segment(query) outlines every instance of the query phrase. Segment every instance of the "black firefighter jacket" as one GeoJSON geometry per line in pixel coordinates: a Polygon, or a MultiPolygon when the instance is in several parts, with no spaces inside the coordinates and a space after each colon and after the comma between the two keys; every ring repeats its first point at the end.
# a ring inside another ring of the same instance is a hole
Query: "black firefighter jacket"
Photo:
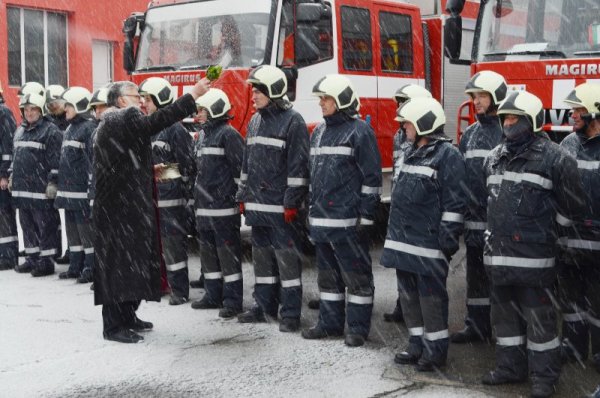
{"type": "Polygon", "coordinates": [[[447,138],[441,135],[424,146],[404,152],[403,162],[399,164],[392,194],[388,230],[380,263],[386,267],[394,268],[408,272],[434,277],[445,278],[448,272],[448,259],[459,249],[459,237],[462,232],[466,200],[463,188],[465,173],[464,161],[460,153],[447,138]]]}
{"type": "Polygon", "coordinates": [[[226,120],[210,120],[202,125],[198,141],[195,150],[197,174],[194,189],[194,202],[197,230],[240,229],[240,218],[239,209],[235,199],[241,170],[244,147],[244,141],[240,133],[231,126],[226,120]]]}
{"type": "Polygon", "coordinates": [[[170,235],[188,234],[186,206],[188,201],[192,197],[190,181],[194,174],[193,144],[191,135],[181,122],[177,122],[152,137],[152,152],[153,164],[168,163],[177,163],[181,177],[172,179],[161,180],[156,183],[158,194],[158,206],[161,215],[160,226],[163,234],[170,235]]]}
{"type": "Polygon", "coordinates": [[[245,148],[240,179],[240,185],[235,199],[245,204],[246,225],[257,226],[284,227],[284,208],[299,208],[303,205],[308,189],[308,176],[309,136],[306,123],[298,112],[288,107],[283,109],[274,102],[255,113],[248,124],[245,148]]]}
{"type": "Polygon", "coordinates": [[[572,133],[561,142],[560,146],[576,159],[578,168],[586,196],[586,204],[585,213],[582,220],[575,222],[562,216],[558,216],[558,222],[566,229],[567,235],[560,240],[561,245],[570,249],[592,251],[600,254],[600,135],[589,138],[582,131],[572,133]]]}
{"type": "Polygon", "coordinates": [[[557,145],[546,138],[536,135],[525,148],[514,155],[509,151],[505,143],[498,145],[486,159],[484,164],[486,184],[489,193],[487,213],[488,228],[484,250],[484,263],[492,282],[497,285],[513,285],[529,287],[547,287],[552,285],[556,277],[555,259],[557,252],[558,225],[557,214],[573,220],[581,220],[585,207],[585,196],[575,160],[557,145]]]}
{"type": "Polygon", "coordinates": [[[62,137],[61,132],[47,117],[43,117],[30,126],[25,120],[14,134],[14,150],[12,168],[12,175],[13,179],[12,190],[13,202],[16,208],[37,209],[52,209],[54,204],[54,199],[49,199],[46,195],[46,188],[49,183],[58,184],[58,170],[62,137]]]}
{"type": "Polygon", "coordinates": [[[458,148],[465,158],[466,176],[465,180],[467,200],[467,208],[465,216],[465,242],[467,246],[474,246],[483,248],[484,242],[484,232],[486,228],[487,199],[488,195],[483,176],[484,172],[483,162],[493,148],[503,141],[503,132],[498,116],[485,116],[477,115],[478,121],[467,128],[462,137],[458,148]]]}
{"type": "Polygon", "coordinates": [[[375,214],[381,191],[382,180],[380,155],[373,130],[362,120],[348,116],[344,113],[339,112],[324,118],[325,122],[318,125],[313,132],[311,139],[310,156],[310,202],[309,213],[310,235],[314,242],[333,242],[355,237],[358,224],[373,225],[375,218],[375,214]]]}
{"type": "MultiPolygon", "coordinates": [[[[12,113],[8,107],[6,107],[0,96],[0,178],[9,178],[9,171],[13,156],[13,139],[16,128],[16,122],[12,113]]],[[[10,207],[11,203],[11,198],[10,193],[6,190],[0,192],[0,208],[10,207]]]]}
{"type": "Polygon", "coordinates": [[[147,300],[160,301],[160,259],[158,243],[157,213],[153,203],[153,174],[151,137],[162,130],[197,110],[192,95],[186,94],[170,105],[149,116],[144,116],[138,108],[113,109],[104,113],[96,134],[94,149],[94,167],[96,182],[96,193],[92,213],[95,229],[94,247],[97,267],[94,271],[94,292],[96,304],[112,304],[126,301],[147,300]]]}
{"type": "Polygon", "coordinates": [[[92,135],[97,125],[95,121],[90,119],[90,115],[78,115],[71,120],[64,134],[59,165],[58,190],[55,202],[55,207],[70,210],[81,210],[89,214],[88,186],[89,174],[91,172],[92,160],[89,156],[89,149],[92,145],[92,135]]]}

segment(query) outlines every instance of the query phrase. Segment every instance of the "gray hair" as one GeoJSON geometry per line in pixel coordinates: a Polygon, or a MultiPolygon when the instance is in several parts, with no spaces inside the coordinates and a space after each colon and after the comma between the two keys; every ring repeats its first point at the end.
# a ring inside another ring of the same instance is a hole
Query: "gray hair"
{"type": "Polygon", "coordinates": [[[107,105],[110,106],[118,107],[118,101],[117,101],[119,97],[124,96],[125,90],[133,88],[137,90],[139,86],[129,81],[118,81],[111,84],[107,96],[107,105]]]}

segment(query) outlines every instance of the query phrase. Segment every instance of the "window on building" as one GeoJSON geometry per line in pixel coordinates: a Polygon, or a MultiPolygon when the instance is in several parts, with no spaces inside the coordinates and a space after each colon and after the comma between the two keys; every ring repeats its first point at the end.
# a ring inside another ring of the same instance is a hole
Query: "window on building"
{"type": "Polygon", "coordinates": [[[47,11],[7,7],[9,85],[19,86],[28,81],[36,81],[44,85],[55,84],[68,85],[67,42],[67,28],[66,15],[47,11]]]}
{"type": "Polygon", "coordinates": [[[407,15],[398,14],[387,12],[380,12],[379,16],[381,55],[381,66],[383,71],[390,72],[412,73],[413,69],[412,32],[411,23],[411,17],[407,15]]]}
{"type": "Polygon", "coordinates": [[[370,12],[366,9],[342,6],[341,11],[342,35],[342,47],[343,65],[346,70],[372,70],[372,48],[371,27],[370,12]]]}

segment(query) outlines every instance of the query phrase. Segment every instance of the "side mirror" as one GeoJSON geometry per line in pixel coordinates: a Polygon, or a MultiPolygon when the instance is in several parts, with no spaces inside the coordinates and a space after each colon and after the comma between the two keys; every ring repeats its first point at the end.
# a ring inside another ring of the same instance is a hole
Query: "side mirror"
{"type": "Polygon", "coordinates": [[[318,59],[320,54],[318,46],[319,41],[318,34],[318,27],[311,25],[298,25],[296,30],[295,51],[295,60],[297,64],[302,65],[308,64],[318,59]]]}
{"type": "Polygon", "coordinates": [[[287,95],[290,101],[294,101],[296,98],[296,86],[298,75],[298,69],[296,65],[290,66],[282,66],[281,69],[284,73],[287,79],[288,87],[287,95]]]}
{"type": "Polygon", "coordinates": [[[464,63],[459,61],[462,42],[462,20],[460,16],[450,16],[445,20],[444,31],[444,53],[446,57],[450,59],[451,63],[464,63]]]}
{"type": "Polygon", "coordinates": [[[140,13],[133,13],[124,21],[122,31],[125,36],[123,50],[123,65],[125,70],[130,73],[134,70],[135,66],[134,38],[138,28],[143,29],[144,19],[144,15],[140,13]]]}
{"type": "Polygon", "coordinates": [[[314,23],[318,22],[321,18],[323,12],[323,8],[321,4],[315,3],[301,3],[297,5],[296,12],[296,19],[298,23],[314,23]]]}

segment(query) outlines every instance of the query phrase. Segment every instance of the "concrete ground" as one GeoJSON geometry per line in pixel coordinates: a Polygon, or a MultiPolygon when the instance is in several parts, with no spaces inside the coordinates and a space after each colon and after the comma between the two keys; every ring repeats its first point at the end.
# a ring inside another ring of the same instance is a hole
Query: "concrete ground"
{"type": "MultiPolygon", "coordinates": [[[[102,340],[101,308],[93,306],[93,296],[88,285],[79,285],[72,281],[58,280],[56,275],[38,278],[7,271],[0,272],[0,397],[195,397],[278,396],[293,397],[316,396],[339,397],[485,397],[525,397],[529,395],[529,383],[488,388],[479,383],[480,377],[494,366],[494,347],[486,344],[451,345],[447,367],[439,372],[425,374],[416,372],[409,366],[401,367],[393,363],[393,354],[406,345],[407,335],[404,325],[383,322],[382,315],[394,307],[396,296],[395,273],[378,265],[381,242],[372,251],[376,291],[372,331],[368,342],[363,348],[347,348],[341,339],[306,341],[297,334],[280,334],[276,323],[245,325],[217,318],[217,310],[192,310],[189,304],[172,308],[165,299],[159,303],[143,303],[138,313],[140,318],[154,322],[155,330],[145,333],[145,342],[135,345],[126,345],[102,340]]],[[[585,367],[570,364],[565,366],[556,397],[577,397],[591,392],[600,381],[600,377],[586,362],[585,367]]],[[[463,328],[465,285],[464,251],[460,251],[453,260],[448,283],[450,294],[450,331],[463,328]]],[[[307,258],[304,271],[304,301],[318,297],[314,259],[307,258]]],[[[244,262],[245,305],[250,306],[253,276],[251,264],[244,262]]],[[[309,327],[316,322],[317,312],[303,306],[302,327],[309,327]]],[[[193,251],[190,260],[190,277],[195,280],[199,273],[199,258],[193,251]]],[[[191,300],[199,299],[204,291],[192,288],[191,300]]],[[[57,266],[57,272],[65,270],[67,266],[57,266]]]]}

